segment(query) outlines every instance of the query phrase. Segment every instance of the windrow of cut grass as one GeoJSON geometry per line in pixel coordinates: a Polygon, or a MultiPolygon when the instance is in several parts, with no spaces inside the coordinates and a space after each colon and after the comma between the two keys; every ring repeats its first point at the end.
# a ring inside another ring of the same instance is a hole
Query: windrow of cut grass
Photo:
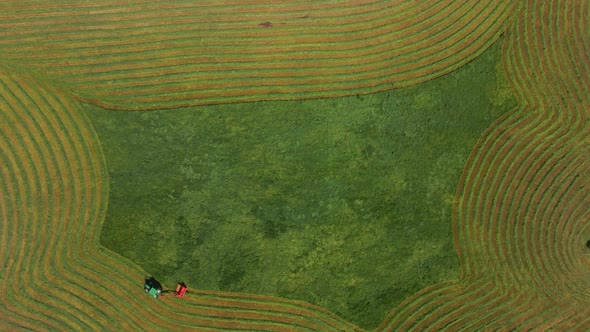
{"type": "Polygon", "coordinates": [[[497,39],[504,29],[513,6],[510,0],[404,2],[356,0],[343,2],[324,1],[256,2],[207,2],[172,4],[145,1],[85,3],[62,1],[52,4],[41,4],[36,1],[11,1],[4,3],[0,19],[0,54],[3,60],[28,66],[83,100],[112,109],[160,109],[196,105],[244,101],[329,97],[373,92],[422,82],[452,71],[475,58],[497,39]]]}
{"type": "MultiPolygon", "coordinates": [[[[544,233],[548,228],[554,231],[561,231],[563,216],[559,216],[558,220],[551,220],[551,209],[559,205],[564,208],[569,204],[586,204],[585,198],[579,195],[579,186],[583,185],[580,175],[588,165],[583,161],[588,157],[588,150],[578,149],[584,140],[583,136],[567,137],[572,127],[556,121],[554,126],[549,126],[552,132],[542,132],[522,130],[505,137],[505,141],[500,138],[501,147],[490,149],[482,165],[489,166],[488,171],[483,170],[472,173],[473,179],[466,184],[472,188],[486,188],[487,192],[482,192],[465,195],[462,202],[466,207],[462,216],[466,220],[478,220],[460,229],[467,243],[476,242],[471,246],[465,246],[466,264],[470,265],[469,270],[474,271],[473,277],[483,275],[495,278],[496,282],[506,288],[514,284],[531,286],[537,282],[539,287],[552,278],[552,275],[540,275],[535,278],[535,270],[544,264],[563,265],[562,261],[547,261],[554,256],[555,245],[561,243],[564,239],[556,243],[549,242],[544,233]],[[486,266],[481,263],[491,259],[496,264],[486,266]],[[491,173],[489,169],[498,170],[491,173]],[[498,159],[498,155],[506,156],[498,159]]],[[[527,121],[533,124],[532,128],[543,129],[540,118],[546,116],[551,119],[549,115],[537,115],[524,118],[520,123],[527,121]]],[[[576,244],[568,242],[564,247],[573,250],[576,244]]],[[[552,290],[554,286],[538,288],[552,290]]],[[[578,242],[583,249],[583,242],[578,242]]],[[[563,256],[561,251],[557,256],[563,256]]]]}
{"type": "Polygon", "coordinates": [[[456,282],[450,285],[437,285],[414,295],[396,309],[392,313],[377,330],[382,331],[407,331],[411,330],[430,331],[451,330],[449,331],[488,329],[493,330],[505,326],[505,322],[514,321],[520,317],[522,311],[512,311],[520,305],[528,310],[538,309],[539,305],[525,296],[518,296],[499,287],[482,278],[477,281],[469,283],[456,282]]]}
{"type": "MultiPolygon", "coordinates": [[[[561,105],[568,110],[573,110],[582,105],[588,105],[590,97],[590,66],[588,56],[590,52],[588,38],[588,22],[587,18],[590,14],[590,5],[583,1],[561,1],[544,2],[540,4],[533,4],[528,1],[523,2],[512,27],[507,32],[508,36],[514,35],[514,38],[507,38],[505,53],[514,55],[505,59],[507,63],[507,73],[513,82],[520,99],[533,107],[544,105],[561,105]]],[[[587,114],[587,109],[579,112],[587,114]]]]}
{"type": "MultiPolygon", "coordinates": [[[[102,198],[100,177],[92,180],[97,180],[95,189],[87,191],[85,177],[95,175],[78,153],[69,133],[75,106],[64,99],[56,97],[32,81],[20,80],[15,72],[2,67],[2,111],[1,132],[3,179],[3,223],[7,241],[2,243],[2,261],[8,262],[3,280],[5,284],[3,300],[9,312],[2,312],[7,320],[18,319],[23,316],[31,319],[31,323],[41,327],[93,328],[86,315],[79,311],[82,302],[88,299],[83,292],[77,293],[55,274],[56,267],[52,249],[63,246],[68,236],[67,227],[76,208],[80,208],[86,200],[99,202],[102,198]],[[53,109],[61,113],[61,118],[53,114],[53,109]],[[62,310],[52,309],[64,306],[62,310]]],[[[84,211],[88,218],[96,211],[84,211]]]]}
{"type": "MultiPolygon", "coordinates": [[[[573,128],[558,122],[552,129],[560,128],[557,138],[550,136],[551,144],[547,144],[547,137],[534,132],[527,138],[529,126],[524,130],[512,131],[499,127],[489,136],[493,146],[478,151],[480,158],[471,161],[472,174],[465,178],[457,219],[463,223],[457,225],[465,271],[461,291],[453,292],[444,297],[432,291],[415,298],[400,307],[413,316],[403,316],[399,308],[384,328],[405,330],[410,328],[438,330],[444,328],[450,330],[471,326],[475,329],[494,329],[509,326],[519,329],[528,326],[550,327],[565,319],[584,326],[588,323],[581,309],[587,301],[588,287],[588,255],[585,251],[590,188],[588,184],[588,163],[590,152],[586,131],[579,130],[573,135],[566,134],[573,128]]],[[[510,118],[519,118],[518,127],[539,117],[518,117],[515,112],[501,124],[515,125],[510,118]]]]}
{"type": "Polygon", "coordinates": [[[589,131],[588,120],[590,105],[587,93],[587,77],[578,76],[587,69],[589,56],[568,53],[576,43],[584,45],[588,38],[588,31],[568,38],[564,37],[571,28],[586,20],[587,6],[576,2],[554,1],[541,4],[529,2],[523,7],[506,42],[505,55],[507,72],[515,76],[514,87],[524,96],[533,96],[521,101],[526,107],[519,113],[526,114],[528,120],[520,121],[521,129],[507,134],[501,145],[501,150],[488,152],[489,160],[496,159],[491,168],[497,171],[495,177],[487,181],[495,185],[488,187],[485,183],[490,174],[477,176],[484,182],[473,186],[491,188],[487,197],[473,193],[473,202],[464,204],[469,208],[476,202],[480,204],[479,211],[472,210],[468,220],[479,216],[490,225],[489,236],[479,238],[499,247],[485,251],[497,255],[498,261],[510,264],[505,271],[511,271],[503,282],[536,283],[535,287],[551,296],[570,292],[561,288],[574,284],[585,290],[577,297],[586,298],[587,284],[567,280],[584,270],[583,245],[586,241],[582,228],[587,220],[583,206],[588,206],[587,189],[589,131]],[[516,73],[531,75],[533,79],[520,76],[516,73]],[[585,62],[571,60],[586,58],[585,62]],[[523,86],[521,82],[535,82],[523,86]],[[493,156],[493,152],[499,154],[500,158],[493,156]]]}
{"type": "Polygon", "coordinates": [[[468,160],[456,195],[454,230],[463,271],[462,281],[447,287],[428,289],[416,295],[397,308],[379,329],[386,330],[482,330],[538,330],[557,329],[586,330],[590,325],[588,305],[590,292],[590,256],[586,243],[590,238],[590,126],[589,69],[590,59],[588,19],[590,7],[587,2],[555,0],[542,2],[524,1],[520,3],[517,17],[508,29],[503,53],[506,71],[519,98],[521,106],[501,119],[485,133],[468,160]]]}
{"type": "Polygon", "coordinates": [[[0,203],[1,229],[0,257],[3,267],[0,277],[1,294],[0,329],[63,330],[169,330],[198,329],[203,331],[224,329],[282,331],[296,330],[321,331],[360,330],[326,310],[301,302],[254,295],[206,292],[193,292],[180,302],[174,298],[163,297],[161,302],[152,300],[144,294],[141,285],[144,276],[140,268],[124,258],[99,248],[98,237],[106,209],[107,187],[104,161],[97,137],[77,102],[38,82],[31,75],[9,67],[0,67],[0,171],[2,176],[0,203]]]}

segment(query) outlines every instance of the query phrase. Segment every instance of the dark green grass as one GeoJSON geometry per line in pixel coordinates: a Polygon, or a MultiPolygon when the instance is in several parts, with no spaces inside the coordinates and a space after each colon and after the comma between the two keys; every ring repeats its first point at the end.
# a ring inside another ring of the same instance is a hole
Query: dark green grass
{"type": "Polygon", "coordinates": [[[470,151],[481,134],[496,118],[516,105],[501,71],[499,42],[476,60],[449,75],[412,87],[369,95],[319,100],[248,103],[151,112],[115,112],[88,106],[89,112],[103,145],[110,173],[110,196],[108,213],[101,237],[103,245],[135,261],[171,289],[181,279],[191,288],[266,294],[307,301],[324,307],[365,328],[375,328],[390,310],[410,295],[429,285],[460,277],[460,269],[454,248],[451,227],[451,205],[461,172],[470,151]]]}

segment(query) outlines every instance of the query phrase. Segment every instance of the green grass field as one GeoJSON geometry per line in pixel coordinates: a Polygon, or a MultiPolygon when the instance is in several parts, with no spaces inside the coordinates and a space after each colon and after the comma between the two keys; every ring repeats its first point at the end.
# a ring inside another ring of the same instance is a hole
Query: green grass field
{"type": "Polygon", "coordinates": [[[516,105],[500,64],[500,40],[474,61],[443,77],[414,86],[375,94],[328,99],[251,103],[196,107],[169,111],[125,112],[111,111],[88,105],[88,113],[102,142],[110,177],[109,211],[100,237],[103,245],[135,261],[171,289],[181,279],[193,288],[273,295],[306,301],[324,307],[364,328],[375,328],[396,305],[424,287],[460,277],[460,267],[454,247],[451,226],[452,202],[461,172],[475,142],[493,121],[516,105]]]}

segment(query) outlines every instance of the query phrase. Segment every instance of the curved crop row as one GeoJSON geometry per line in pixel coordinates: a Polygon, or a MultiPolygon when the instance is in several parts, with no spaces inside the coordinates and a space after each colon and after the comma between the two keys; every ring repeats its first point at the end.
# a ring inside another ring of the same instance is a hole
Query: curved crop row
{"type": "Polygon", "coordinates": [[[179,302],[173,298],[154,301],[146,297],[141,287],[142,277],[140,267],[99,247],[98,236],[106,208],[107,191],[101,150],[96,136],[77,103],[35,82],[32,78],[13,69],[0,68],[0,163],[1,167],[0,198],[1,233],[0,258],[4,266],[1,282],[0,330],[23,328],[37,330],[173,330],[198,328],[202,330],[240,329],[276,331],[295,330],[359,330],[326,310],[304,303],[263,296],[207,292],[197,292],[179,302]]]}
{"type": "Polygon", "coordinates": [[[590,155],[587,126],[566,125],[561,121],[551,127],[551,112],[523,118],[514,113],[492,132],[487,139],[493,143],[478,153],[467,167],[457,210],[456,224],[465,275],[459,289],[443,297],[436,290],[415,296],[394,313],[383,329],[425,329],[438,330],[444,328],[451,330],[472,326],[476,329],[494,329],[507,327],[522,328],[526,326],[549,327],[563,320],[587,327],[587,311],[582,310],[590,289],[588,281],[588,256],[585,245],[589,234],[587,225],[590,215],[587,208],[590,204],[590,190],[588,174],[590,155]]]}
{"type": "Polygon", "coordinates": [[[555,0],[542,2],[530,1],[522,2],[516,19],[508,29],[504,50],[505,67],[520,100],[521,107],[498,121],[482,138],[474,150],[465,168],[457,194],[454,219],[454,230],[463,270],[463,279],[451,287],[430,289],[415,295],[395,310],[380,328],[386,330],[452,330],[505,329],[509,330],[586,329],[590,326],[587,305],[590,286],[588,279],[590,257],[586,243],[590,238],[590,143],[590,88],[589,79],[590,57],[588,25],[589,5],[585,2],[555,0]]]}
{"type": "MultiPolygon", "coordinates": [[[[590,151],[588,144],[588,126],[566,126],[562,123],[547,128],[558,132],[547,139],[544,131],[530,133],[524,125],[534,121],[529,117],[522,117],[512,114],[487,137],[493,143],[482,150],[471,160],[464,177],[465,182],[458,197],[462,197],[457,208],[456,224],[465,274],[462,283],[454,286],[455,290],[444,297],[435,290],[417,295],[400,306],[383,327],[387,329],[454,330],[471,326],[475,329],[495,329],[508,327],[528,330],[530,325],[545,329],[565,321],[587,327],[587,311],[583,310],[589,291],[587,242],[590,199],[590,190],[588,174],[590,151]],[[512,127],[526,128],[511,132],[512,127]],[[514,124],[511,118],[519,118],[514,124]]],[[[540,121],[532,127],[541,128],[545,121],[540,121]]],[[[550,114],[538,115],[550,119],[550,114]]]]}
{"type": "Polygon", "coordinates": [[[273,3],[230,3],[202,2],[182,5],[134,1],[124,4],[119,1],[83,4],[62,2],[58,5],[41,5],[37,2],[21,1],[5,4],[0,15],[0,53],[4,60],[31,67],[80,98],[108,108],[123,109],[159,109],[204,104],[275,99],[311,98],[366,93],[414,84],[448,73],[473,59],[498,38],[506,24],[512,4],[509,0],[404,2],[355,0],[342,3],[329,1],[273,3]]]}
{"type": "Polygon", "coordinates": [[[590,14],[590,6],[587,2],[556,0],[537,4],[528,2],[521,4],[522,8],[511,29],[508,30],[508,39],[505,46],[505,53],[511,55],[505,58],[508,74],[513,82],[520,99],[533,107],[544,105],[560,105],[568,112],[587,113],[587,109],[577,109],[583,105],[587,105],[590,101],[590,76],[588,22],[587,18],[590,14]]]}

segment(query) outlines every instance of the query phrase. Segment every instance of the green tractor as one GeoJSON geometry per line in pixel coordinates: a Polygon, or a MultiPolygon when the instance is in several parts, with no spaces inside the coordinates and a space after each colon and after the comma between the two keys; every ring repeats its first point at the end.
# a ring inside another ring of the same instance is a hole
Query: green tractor
{"type": "Polygon", "coordinates": [[[156,280],[155,278],[151,277],[149,279],[145,279],[145,283],[144,286],[145,292],[152,296],[152,297],[156,298],[160,295],[162,291],[162,287],[161,283],[156,280]]]}

